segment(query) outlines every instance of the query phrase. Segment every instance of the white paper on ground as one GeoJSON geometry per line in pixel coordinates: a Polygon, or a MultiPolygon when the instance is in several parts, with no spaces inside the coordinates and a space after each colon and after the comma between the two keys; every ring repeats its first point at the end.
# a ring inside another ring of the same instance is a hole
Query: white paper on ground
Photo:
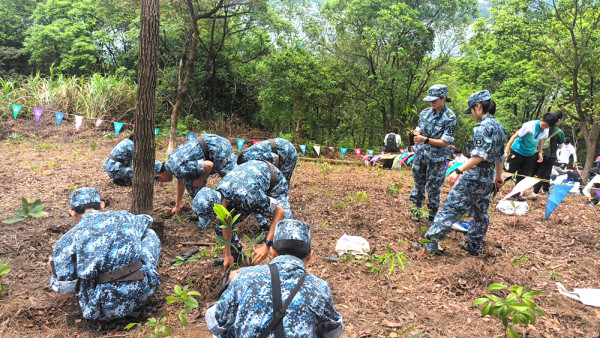
{"type": "Polygon", "coordinates": [[[557,282],[556,284],[560,293],[568,297],[579,301],[585,305],[595,306],[596,307],[600,307],[600,289],[591,289],[587,288],[583,289],[579,288],[574,288],[572,292],[567,291],[565,287],[561,283],[557,282]]]}
{"type": "Polygon", "coordinates": [[[361,255],[366,253],[370,251],[370,246],[366,239],[362,237],[358,236],[351,236],[344,234],[337,242],[335,248],[336,252],[340,255],[350,252],[354,255],[361,255]]]}

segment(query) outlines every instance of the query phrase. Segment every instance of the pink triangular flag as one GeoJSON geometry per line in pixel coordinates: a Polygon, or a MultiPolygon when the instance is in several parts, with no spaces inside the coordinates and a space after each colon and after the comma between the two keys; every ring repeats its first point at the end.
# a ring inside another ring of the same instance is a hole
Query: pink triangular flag
{"type": "Polygon", "coordinates": [[[354,150],[357,157],[358,158],[360,159],[361,155],[361,149],[357,148],[354,149],[354,150]]]}
{"type": "Polygon", "coordinates": [[[76,123],[76,130],[78,131],[81,125],[83,120],[83,116],[81,116],[75,115],[76,123]]]}

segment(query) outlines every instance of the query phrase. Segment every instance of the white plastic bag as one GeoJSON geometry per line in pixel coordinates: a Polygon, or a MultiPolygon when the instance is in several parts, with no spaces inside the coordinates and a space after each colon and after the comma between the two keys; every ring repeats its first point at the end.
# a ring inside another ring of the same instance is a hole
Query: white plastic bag
{"type": "Polygon", "coordinates": [[[511,215],[515,214],[520,216],[525,214],[529,209],[529,207],[526,201],[518,201],[504,200],[500,200],[496,208],[502,212],[502,213],[511,215]]]}
{"type": "Polygon", "coordinates": [[[355,255],[361,255],[366,253],[370,251],[370,246],[366,239],[362,237],[358,236],[350,236],[345,234],[340,238],[338,240],[335,249],[339,256],[349,252],[355,255]]]}

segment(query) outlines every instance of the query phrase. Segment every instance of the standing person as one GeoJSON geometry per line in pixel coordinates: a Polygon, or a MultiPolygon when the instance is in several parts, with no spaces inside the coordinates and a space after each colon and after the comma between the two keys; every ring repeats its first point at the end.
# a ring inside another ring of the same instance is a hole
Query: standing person
{"type": "MultiPolygon", "coordinates": [[[[532,172],[535,162],[543,163],[543,145],[544,139],[548,138],[549,134],[548,128],[553,127],[559,119],[553,113],[545,113],[541,120],[534,120],[524,123],[520,129],[512,136],[506,145],[504,153],[506,157],[508,167],[506,172],[519,174],[516,177],[516,183],[520,182],[525,176],[530,176],[532,172]],[[536,155],[536,146],[539,152],[536,155]]],[[[520,194],[516,194],[511,199],[518,201],[524,201],[520,194]]]]}
{"type": "Polygon", "coordinates": [[[265,160],[275,165],[284,175],[289,184],[296,165],[298,155],[296,149],[290,141],[282,138],[277,138],[273,139],[269,139],[258,143],[251,146],[239,154],[238,157],[237,164],[239,165],[251,160],[265,160]]]}
{"type": "Polygon", "coordinates": [[[306,266],[312,258],[310,226],[306,223],[290,219],[280,221],[276,226],[271,253],[273,259],[269,265],[243,268],[230,274],[231,283],[218,301],[207,309],[205,317],[208,328],[213,335],[220,337],[259,337],[263,336],[286,337],[339,337],[343,329],[343,320],[341,315],[336,311],[329,286],[326,282],[306,272],[306,266]],[[286,310],[282,304],[289,304],[286,310]]]}
{"type": "MultiPolygon", "coordinates": [[[[131,186],[133,178],[133,169],[132,164],[134,149],[134,135],[132,135],[118,143],[112,150],[109,156],[104,163],[103,168],[109,177],[113,179],[113,183],[120,186],[131,186]]],[[[155,178],[158,178],[160,173],[164,172],[163,162],[155,160],[155,171],[154,169],[155,178]]]]}
{"type": "Polygon", "coordinates": [[[389,153],[399,153],[400,151],[401,142],[401,138],[399,134],[398,133],[398,128],[394,126],[391,133],[386,134],[384,138],[384,152],[389,153]]]}
{"type": "Polygon", "coordinates": [[[415,154],[412,163],[413,167],[412,171],[415,186],[409,197],[413,203],[411,209],[411,220],[418,222],[422,213],[421,206],[425,199],[425,191],[427,189],[429,217],[428,224],[432,223],[440,205],[440,190],[445,178],[446,160],[451,154],[447,148],[454,140],[453,134],[457,123],[456,115],[446,106],[446,102],[452,102],[447,95],[447,85],[437,84],[429,88],[428,93],[424,100],[430,102],[430,107],[420,112],[418,126],[414,131],[415,154]]]}
{"type": "Polygon", "coordinates": [[[139,310],[154,293],[160,283],[157,268],[161,247],[158,237],[150,227],[153,221],[149,215],[134,215],[126,211],[103,212],[104,205],[96,188],[79,188],[70,195],[70,215],[79,221],[77,225],[61,237],[55,246],[49,263],[52,271],[51,288],[58,293],[60,299],[65,300],[76,292],[84,318],[106,320],[124,317],[139,310]]]}
{"type": "MultiPolygon", "coordinates": [[[[435,253],[438,248],[438,243],[446,237],[450,230],[453,223],[457,221],[467,212],[472,218],[469,224],[466,243],[460,243],[460,247],[475,256],[482,252],[481,246],[489,225],[489,216],[488,209],[494,185],[498,188],[502,186],[503,182],[501,176],[504,159],[503,151],[506,135],[504,127],[495,118],[496,105],[487,89],[471,94],[467,102],[469,107],[464,113],[469,114],[479,123],[473,128],[473,139],[469,142],[466,153],[469,159],[448,176],[448,181],[454,183],[460,174],[461,177],[457,184],[453,186],[441,210],[436,216],[434,222],[425,235],[425,238],[431,241],[423,246],[429,253],[435,253]],[[494,166],[496,171],[494,175],[494,166]]],[[[420,247],[417,242],[412,247],[420,247]]]]}
{"type": "MultiPolygon", "coordinates": [[[[200,228],[206,228],[215,215],[214,204],[221,204],[230,210],[234,209],[236,213],[240,213],[237,223],[242,222],[248,215],[260,213],[264,217],[272,218],[271,225],[265,229],[267,235],[263,245],[256,249],[256,257],[252,264],[259,263],[266,258],[272,243],[275,226],[280,220],[292,218],[292,214],[288,200],[289,188],[287,181],[281,172],[271,164],[265,161],[252,160],[238,166],[222,179],[214,190],[205,187],[201,189],[194,199],[193,204],[193,211],[198,215],[200,228]]],[[[242,250],[237,234],[229,229],[221,229],[220,224],[216,222],[214,229],[216,234],[223,237],[236,247],[232,250],[230,245],[225,245],[225,256],[223,265],[226,269],[235,262],[239,262],[240,254],[242,250]]]]}
{"type": "Polygon", "coordinates": [[[577,156],[576,151],[574,147],[571,142],[570,138],[566,138],[563,147],[557,150],[557,164],[561,169],[565,169],[569,165],[570,161],[570,157],[573,156],[573,162],[575,168],[577,165],[577,156]]]}
{"type": "Polygon", "coordinates": [[[193,139],[187,141],[179,146],[169,155],[168,159],[165,163],[165,168],[168,174],[176,177],[177,179],[175,206],[172,210],[172,214],[177,214],[181,210],[183,193],[186,189],[193,199],[201,188],[204,186],[209,175],[217,173],[222,177],[235,168],[236,164],[235,157],[231,144],[227,139],[213,134],[202,134],[193,139]]]}
{"type": "Polygon", "coordinates": [[[555,125],[552,129],[548,138],[543,143],[543,161],[540,163],[536,162],[534,168],[533,173],[539,178],[546,181],[541,181],[534,186],[532,194],[532,199],[537,199],[537,195],[542,188],[545,195],[549,193],[550,185],[548,181],[550,178],[552,168],[557,158],[557,150],[562,147],[566,140],[565,134],[559,127],[563,121],[563,114],[559,111],[552,112],[558,119],[555,125]]]}

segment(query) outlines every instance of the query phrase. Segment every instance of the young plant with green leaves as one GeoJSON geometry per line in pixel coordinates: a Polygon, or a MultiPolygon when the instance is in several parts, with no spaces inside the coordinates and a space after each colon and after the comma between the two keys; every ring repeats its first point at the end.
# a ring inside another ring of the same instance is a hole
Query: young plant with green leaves
{"type": "Polygon", "coordinates": [[[10,269],[9,263],[10,261],[8,260],[4,262],[3,263],[0,259],[0,292],[3,290],[2,285],[2,277],[6,275],[10,272],[11,268],[10,269]]]}
{"type": "Polygon", "coordinates": [[[199,306],[198,301],[192,296],[202,296],[198,291],[188,291],[188,287],[187,285],[182,289],[179,285],[175,285],[174,288],[175,296],[168,296],[165,298],[168,304],[178,303],[181,308],[181,303],[184,306],[177,311],[178,317],[182,325],[187,327],[188,323],[185,314],[193,313],[193,310],[199,306]]]}
{"type": "Polygon", "coordinates": [[[388,194],[394,196],[398,195],[400,189],[401,190],[404,186],[404,184],[392,182],[393,183],[390,183],[386,192],[388,194]]]}
{"type": "MultiPolygon", "coordinates": [[[[512,325],[524,325],[535,324],[537,316],[544,316],[542,310],[534,303],[533,298],[541,293],[541,291],[531,291],[530,287],[526,284],[525,290],[520,286],[511,286],[508,290],[512,291],[503,299],[493,294],[487,294],[482,297],[475,300],[471,306],[483,305],[481,312],[482,316],[495,316],[501,320],[508,337],[513,338],[521,337],[512,325]]],[[[488,288],[489,291],[495,291],[506,290],[507,285],[493,283],[488,288]]]]}
{"type": "MultiPolygon", "coordinates": [[[[158,320],[154,317],[153,317],[148,319],[148,320],[145,324],[146,327],[154,328],[154,332],[150,334],[150,338],[171,338],[172,336],[170,328],[164,325],[166,321],[166,316],[158,320]]],[[[141,334],[143,327],[141,323],[131,323],[124,327],[127,331],[136,326],[141,334]]]]}
{"type": "Polygon", "coordinates": [[[375,248],[363,255],[359,255],[353,256],[350,252],[343,262],[354,261],[365,261],[365,265],[369,271],[376,274],[379,276],[383,271],[388,270],[388,275],[391,276],[396,267],[400,266],[403,272],[405,271],[405,264],[407,260],[406,256],[401,252],[397,252],[388,245],[387,246],[387,253],[380,255],[375,254],[377,248],[375,248]]]}
{"type": "Polygon", "coordinates": [[[21,197],[22,207],[14,211],[18,214],[5,220],[1,221],[6,224],[12,224],[26,220],[31,224],[31,223],[34,218],[38,218],[47,217],[47,212],[43,211],[43,207],[40,199],[35,200],[31,205],[25,197],[21,197]]]}
{"type": "MultiPolygon", "coordinates": [[[[238,228],[233,226],[240,216],[240,214],[233,216],[231,214],[223,205],[219,204],[215,204],[213,208],[215,212],[216,216],[220,223],[220,228],[229,230],[232,233],[238,231],[238,228]]],[[[244,256],[244,251],[240,252],[236,246],[230,241],[226,239],[222,236],[215,236],[216,241],[221,244],[230,246],[231,250],[236,250],[236,251],[243,261],[245,257],[244,256]]],[[[231,269],[237,263],[234,263],[228,268],[231,269]]]]}

